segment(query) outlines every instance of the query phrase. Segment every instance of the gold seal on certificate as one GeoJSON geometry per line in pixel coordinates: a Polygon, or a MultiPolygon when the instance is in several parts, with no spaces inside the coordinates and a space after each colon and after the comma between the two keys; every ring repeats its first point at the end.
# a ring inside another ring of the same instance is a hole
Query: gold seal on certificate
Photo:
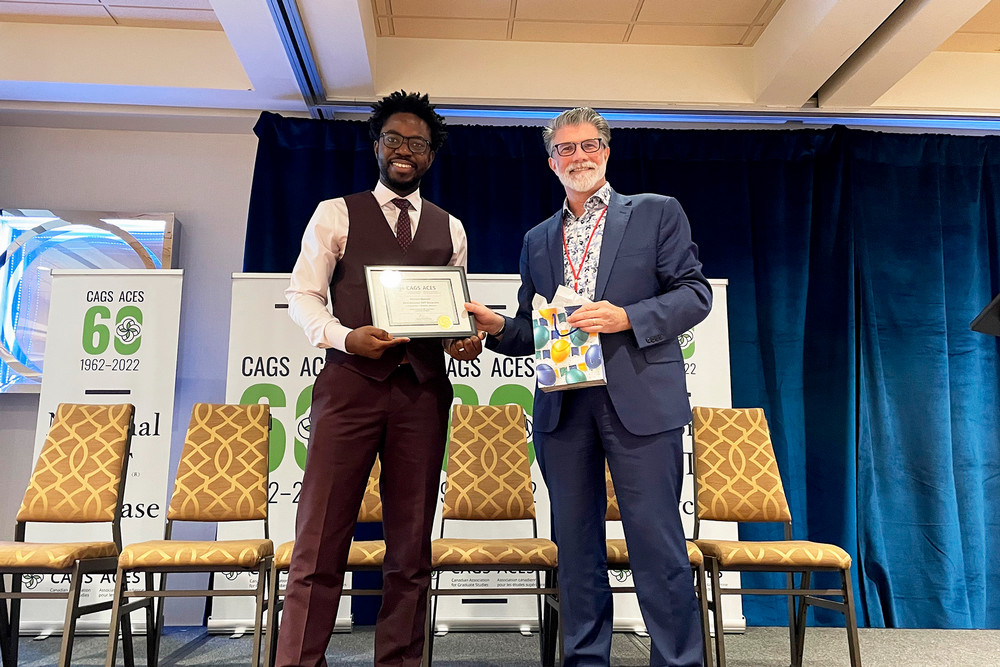
{"type": "Polygon", "coordinates": [[[476,335],[475,323],[463,306],[470,299],[464,267],[448,266],[365,266],[365,272],[373,324],[396,337],[444,337],[455,338],[476,335]]]}

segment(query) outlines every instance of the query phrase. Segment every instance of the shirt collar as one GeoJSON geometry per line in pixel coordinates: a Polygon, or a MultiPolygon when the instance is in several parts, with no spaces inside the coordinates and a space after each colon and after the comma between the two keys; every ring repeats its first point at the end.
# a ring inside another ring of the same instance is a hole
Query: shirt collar
{"type": "MultiPolygon", "coordinates": [[[[609,182],[604,182],[606,183],[587,199],[584,206],[585,214],[594,208],[608,206],[610,201],[611,187],[609,182]]],[[[575,218],[568,206],[568,200],[564,198],[563,211],[563,218],[575,218]]]]}
{"type": "MultiPolygon", "coordinates": [[[[401,196],[391,190],[380,180],[374,188],[373,193],[379,206],[383,208],[389,207],[396,208],[391,204],[391,200],[401,196]]],[[[403,198],[409,201],[413,210],[419,213],[420,207],[422,201],[419,188],[403,198]]]]}

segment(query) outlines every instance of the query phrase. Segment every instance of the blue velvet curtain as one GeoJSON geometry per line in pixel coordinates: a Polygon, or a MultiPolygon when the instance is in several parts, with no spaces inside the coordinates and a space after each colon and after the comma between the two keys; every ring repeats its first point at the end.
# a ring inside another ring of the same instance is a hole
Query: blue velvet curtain
{"type": "MultiPolygon", "coordinates": [[[[1000,289],[1000,138],[876,133],[838,128],[788,131],[614,129],[608,177],[620,193],[652,191],[676,196],[686,208],[708,277],[728,279],[733,405],[765,407],[793,515],[795,538],[837,543],[852,553],[860,623],[876,627],[1000,628],[1000,566],[991,557],[1000,538],[999,340],[969,331],[969,323],[1000,289]]],[[[538,127],[450,126],[450,137],[424,182],[422,193],[463,220],[470,238],[470,272],[515,273],[523,233],[559,207],[563,192],[546,164],[538,127]]],[[[247,230],[245,271],[290,271],[302,232],[317,201],[372,187],[378,178],[366,125],[359,122],[288,119],[265,112],[256,127],[259,143],[247,230]]],[[[781,599],[747,597],[743,605],[749,624],[785,624],[781,599]]],[[[770,525],[742,527],[742,538],[780,537],[770,525]]],[[[814,622],[840,623],[839,615],[818,609],[814,622]]]]}

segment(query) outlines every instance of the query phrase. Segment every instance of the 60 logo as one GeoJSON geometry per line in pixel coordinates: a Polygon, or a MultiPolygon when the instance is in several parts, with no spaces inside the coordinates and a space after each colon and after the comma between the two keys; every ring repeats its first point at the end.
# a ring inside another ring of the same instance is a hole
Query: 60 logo
{"type": "MultiPolygon", "coordinates": [[[[83,348],[88,355],[99,355],[107,351],[112,339],[112,329],[108,322],[112,320],[111,308],[103,305],[94,305],[85,313],[82,337],[83,348]]],[[[120,308],[114,318],[114,348],[117,353],[123,355],[131,355],[138,351],[141,344],[141,337],[143,318],[142,312],[137,306],[128,305],[120,308]]]]}

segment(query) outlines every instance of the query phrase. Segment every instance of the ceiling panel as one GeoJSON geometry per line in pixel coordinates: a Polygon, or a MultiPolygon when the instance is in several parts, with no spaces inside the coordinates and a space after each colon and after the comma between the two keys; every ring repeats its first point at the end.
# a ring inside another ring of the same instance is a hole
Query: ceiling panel
{"type": "Polygon", "coordinates": [[[376,34],[381,37],[415,37],[520,41],[624,43],[668,45],[733,46],[752,46],[781,6],[784,0],[603,0],[368,0],[373,10],[376,34]],[[456,19],[485,20],[487,24],[469,24],[453,23],[456,19]],[[507,21],[505,34],[500,34],[500,21],[507,21]]]}
{"type": "Polygon", "coordinates": [[[513,39],[517,41],[578,42],[601,43],[621,43],[624,39],[628,27],[626,23],[613,24],[609,23],[582,23],[531,21],[515,21],[513,31],[513,39]]]}
{"type": "Polygon", "coordinates": [[[394,33],[396,37],[439,38],[448,39],[470,39],[502,40],[507,38],[507,20],[447,19],[417,18],[404,18],[398,17],[393,19],[394,33]]]}
{"type": "MultiPolygon", "coordinates": [[[[466,0],[391,0],[391,13],[395,16],[424,17],[492,19],[507,19],[510,13],[511,0],[477,0],[473,2],[466,0]]],[[[376,14],[388,13],[388,3],[384,0],[376,0],[376,14]]]]}
{"type": "Polygon", "coordinates": [[[994,33],[971,33],[959,32],[954,35],[939,47],[938,51],[962,52],[991,53],[1000,51],[1000,34],[994,33]]]}
{"type": "Polygon", "coordinates": [[[212,6],[210,0],[100,0],[106,5],[110,7],[156,8],[169,9],[184,9],[207,10],[212,11],[212,6]]]}
{"type": "Polygon", "coordinates": [[[645,0],[638,18],[639,22],[696,24],[709,25],[741,24],[749,25],[761,14],[763,9],[775,0],[702,0],[698,1],[682,0],[667,0],[661,1],[645,0]]]}
{"type": "Polygon", "coordinates": [[[133,7],[111,6],[107,9],[119,25],[141,27],[174,28],[223,30],[213,11],[196,9],[168,9],[149,7],[133,7]]]}
{"type": "Polygon", "coordinates": [[[517,0],[515,18],[558,21],[588,22],[592,21],[609,22],[630,22],[642,1],[639,0],[517,0]]]}
{"type": "Polygon", "coordinates": [[[1000,0],[993,0],[964,25],[960,28],[959,32],[983,32],[1000,33],[1000,0]]]}
{"type": "Polygon", "coordinates": [[[57,5],[50,3],[24,2],[0,2],[0,21],[66,24],[97,25],[115,25],[114,20],[103,6],[78,4],[72,5],[57,5]]]}
{"type": "Polygon", "coordinates": [[[992,0],[987,5],[967,22],[953,35],[940,45],[937,51],[991,53],[1000,51],[1000,0],[992,0]]]}
{"type": "Polygon", "coordinates": [[[640,25],[634,27],[629,39],[629,43],[636,44],[656,44],[710,46],[739,46],[748,29],[743,26],[671,25],[640,25]]]}
{"type": "Polygon", "coordinates": [[[7,5],[38,5],[42,4],[59,5],[101,5],[100,0],[32,0],[30,3],[22,0],[0,0],[0,7],[7,5]]]}

